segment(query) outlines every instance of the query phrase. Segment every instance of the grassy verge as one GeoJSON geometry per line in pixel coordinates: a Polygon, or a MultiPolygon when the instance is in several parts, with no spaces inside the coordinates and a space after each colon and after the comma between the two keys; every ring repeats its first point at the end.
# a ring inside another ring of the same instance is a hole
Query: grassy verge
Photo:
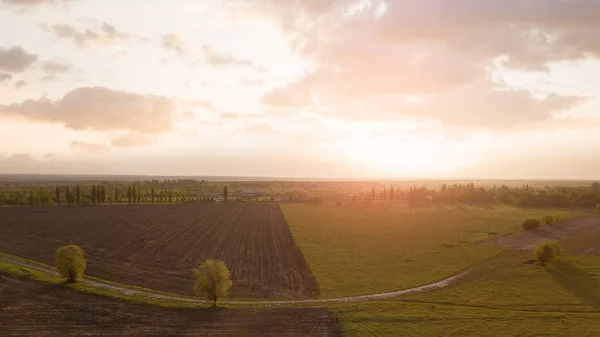
{"type": "Polygon", "coordinates": [[[561,213],[563,218],[578,216],[583,212],[552,209],[524,209],[505,206],[484,207],[462,206],[451,206],[410,211],[405,207],[397,205],[387,209],[378,204],[367,206],[361,203],[337,206],[330,205],[280,204],[292,232],[320,286],[322,297],[339,297],[390,291],[426,284],[445,278],[501,252],[501,248],[481,246],[475,243],[491,236],[521,231],[520,222],[529,217],[541,218],[543,215],[561,213]]]}

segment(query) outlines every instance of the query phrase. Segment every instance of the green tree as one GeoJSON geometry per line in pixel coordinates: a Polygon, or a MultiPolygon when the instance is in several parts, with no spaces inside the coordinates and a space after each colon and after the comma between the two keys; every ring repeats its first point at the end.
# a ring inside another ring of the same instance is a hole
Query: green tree
{"type": "Polygon", "coordinates": [[[151,190],[151,202],[154,203],[155,201],[155,187],[152,187],[151,190]]]}
{"type": "Polygon", "coordinates": [[[532,219],[527,219],[523,222],[522,227],[526,230],[532,230],[536,229],[540,227],[540,221],[537,219],[530,218],[532,219]]]}
{"type": "Polygon", "coordinates": [[[142,188],[138,187],[137,192],[137,202],[141,202],[142,199],[141,194],[141,189],[142,188]]]}
{"type": "Polygon", "coordinates": [[[120,195],[118,187],[116,187],[115,190],[115,202],[120,203],[120,195]]]}
{"type": "Polygon", "coordinates": [[[544,266],[553,260],[557,257],[561,255],[562,249],[558,242],[554,241],[550,241],[538,246],[534,253],[534,256],[539,265],[544,266]]]}
{"type": "Polygon", "coordinates": [[[136,186],[134,184],[132,187],[132,194],[133,202],[136,202],[137,196],[136,186]]]}
{"type": "Polygon", "coordinates": [[[228,201],[228,187],[226,186],[224,186],[223,193],[224,203],[227,203],[228,201]]]}
{"type": "Polygon", "coordinates": [[[75,282],[82,277],[86,266],[83,250],[78,245],[66,245],[58,248],[56,252],[56,268],[60,275],[66,278],[69,283],[75,282]]]}
{"type": "Polygon", "coordinates": [[[75,188],[75,200],[77,204],[80,204],[81,200],[81,188],[79,184],[77,184],[75,188]]]}
{"type": "Polygon", "coordinates": [[[230,272],[224,262],[208,259],[192,272],[198,277],[194,283],[194,290],[196,295],[213,301],[213,306],[217,306],[217,300],[227,296],[229,288],[231,287],[232,283],[230,276],[230,272]]]}
{"type": "Polygon", "coordinates": [[[542,220],[543,222],[548,225],[551,225],[555,223],[555,221],[554,217],[550,215],[547,215],[542,218],[542,220]]]}
{"type": "Polygon", "coordinates": [[[100,188],[100,197],[99,202],[102,203],[106,203],[106,190],[104,185],[101,185],[100,188]]]}
{"type": "Polygon", "coordinates": [[[132,194],[133,196],[132,191],[132,186],[128,186],[127,197],[128,195],[128,202],[131,204],[133,200],[131,199],[133,199],[132,194]]]}
{"type": "Polygon", "coordinates": [[[96,185],[92,185],[91,190],[91,200],[93,204],[96,204],[97,202],[97,193],[96,191],[97,187],[96,185]]]}
{"type": "Polygon", "coordinates": [[[61,201],[61,199],[60,186],[56,186],[56,188],[55,195],[57,204],[60,205],[61,201]]]}
{"type": "Polygon", "coordinates": [[[70,186],[68,185],[66,185],[65,192],[65,196],[67,204],[70,205],[71,203],[71,195],[70,186]]]}
{"type": "Polygon", "coordinates": [[[173,194],[172,190],[169,190],[168,193],[168,201],[170,204],[173,200],[173,194]]]}

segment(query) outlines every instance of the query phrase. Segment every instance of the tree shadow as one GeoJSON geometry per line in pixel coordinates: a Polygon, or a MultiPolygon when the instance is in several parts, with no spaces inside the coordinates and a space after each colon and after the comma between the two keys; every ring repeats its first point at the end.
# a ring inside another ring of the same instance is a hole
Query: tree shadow
{"type": "Polygon", "coordinates": [[[547,268],[547,272],[564,288],[573,294],[583,302],[588,304],[600,311],[600,281],[582,269],[564,260],[557,260],[553,262],[551,267],[547,268]]]}

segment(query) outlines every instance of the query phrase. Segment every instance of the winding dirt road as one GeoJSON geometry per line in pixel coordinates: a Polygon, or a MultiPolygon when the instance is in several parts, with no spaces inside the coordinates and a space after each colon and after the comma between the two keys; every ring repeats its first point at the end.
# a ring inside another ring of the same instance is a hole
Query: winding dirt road
{"type": "MultiPolygon", "coordinates": [[[[466,272],[461,273],[436,282],[420,286],[396,291],[356,296],[321,299],[287,300],[273,300],[269,301],[253,300],[226,300],[220,301],[221,304],[230,305],[248,305],[271,306],[279,306],[299,304],[313,304],[332,303],[359,302],[389,298],[411,293],[423,292],[442,288],[447,286],[466,274],[466,272]]],[[[142,296],[151,299],[182,302],[187,303],[207,304],[212,302],[204,300],[175,295],[159,294],[142,290],[119,286],[99,281],[84,278],[81,283],[99,289],[109,290],[130,296],[142,296]]],[[[56,275],[59,274],[54,270],[49,268],[15,259],[5,256],[0,256],[0,260],[24,267],[56,275]]]]}

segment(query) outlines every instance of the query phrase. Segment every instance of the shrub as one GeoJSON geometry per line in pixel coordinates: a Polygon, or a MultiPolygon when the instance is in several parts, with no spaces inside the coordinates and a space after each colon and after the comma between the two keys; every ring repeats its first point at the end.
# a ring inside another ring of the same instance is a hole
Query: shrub
{"type": "Polygon", "coordinates": [[[66,245],[58,248],[56,252],[56,268],[60,275],[67,278],[67,282],[71,283],[75,282],[82,277],[86,266],[83,250],[78,245],[66,245]]]}
{"type": "Polygon", "coordinates": [[[532,230],[536,229],[540,227],[540,221],[537,219],[533,219],[533,218],[531,219],[527,219],[523,222],[522,227],[526,230],[532,230]]]}
{"type": "Polygon", "coordinates": [[[555,258],[561,256],[562,254],[562,248],[558,242],[556,241],[550,241],[546,243],[549,245],[550,245],[553,251],[555,258]]]}
{"type": "Polygon", "coordinates": [[[599,203],[596,207],[596,211],[599,212],[600,212],[600,205],[599,203]]]}
{"type": "Polygon", "coordinates": [[[194,290],[197,296],[203,296],[213,301],[213,306],[216,306],[218,298],[227,297],[228,291],[232,284],[230,277],[230,273],[224,262],[208,259],[192,272],[197,276],[197,278],[194,284],[194,290]]]}
{"type": "Polygon", "coordinates": [[[534,252],[534,256],[539,265],[544,266],[553,260],[557,257],[561,255],[562,249],[560,245],[555,241],[550,241],[552,242],[547,242],[539,246],[534,252]]]}
{"type": "Polygon", "coordinates": [[[546,225],[551,225],[556,222],[555,221],[554,217],[550,215],[547,215],[542,218],[543,223],[548,224],[546,225]]]}

